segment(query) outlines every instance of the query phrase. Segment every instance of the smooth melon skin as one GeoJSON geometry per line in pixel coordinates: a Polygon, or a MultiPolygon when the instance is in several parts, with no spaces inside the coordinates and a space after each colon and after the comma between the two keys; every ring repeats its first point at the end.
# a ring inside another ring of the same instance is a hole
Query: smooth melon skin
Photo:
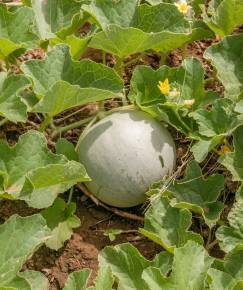
{"type": "Polygon", "coordinates": [[[176,159],[174,143],[170,134],[164,126],[148,114],[137,110],[132,110],[128,111],[122,111],[114,113],[104,118],[88,130],[79,147],[80,162],[84,165],[92,181],[85,183],[89,190],[101,201],[109,205],[122,208],[135,206],[141,203],[145,200],[145,193],[151,184],[159,180],[164,176],[172,173],[176,159]]]}

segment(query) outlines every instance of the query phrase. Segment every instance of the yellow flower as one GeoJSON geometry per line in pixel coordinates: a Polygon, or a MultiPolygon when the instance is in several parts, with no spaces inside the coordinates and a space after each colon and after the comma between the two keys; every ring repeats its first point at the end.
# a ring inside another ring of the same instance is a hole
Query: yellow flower
{"type": "Polygon", "coordinates": [[[232,151],[231,150],[227,145],[222,145],[220,148],[220,150],[218,152],[219,155],[223,155],[232,151]]]}
{"type": "Polygon", "coordinates": [[[175,4],[180,12],[184,14],[188,14],[187,13],[189,9],[189,6],[185,0],[181,0],[176,3],[175,4]]]}
{"type": "Polygon", "coordinates": [[[169,83],[168,78],[163,81],[164,82],[159,81],[159,83],[158,87],[160,90],[162,94],[167,95],[168,95],[169,91],[170,91],[170,87],[169,83]]]}
{"type": "Polygon", "coordinates": [[[195,99],[189,99],[184,101],[184,106],[188,108],[191,108],[195,102],[195,99]]]}

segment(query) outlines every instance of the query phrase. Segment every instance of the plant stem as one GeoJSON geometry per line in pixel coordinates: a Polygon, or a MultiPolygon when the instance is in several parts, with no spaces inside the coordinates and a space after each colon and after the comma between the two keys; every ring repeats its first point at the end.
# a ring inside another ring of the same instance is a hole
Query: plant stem
{"type": "Polygon", "coordinates": [[[46,131],[45,130],[51,122],[52,121],[52,117],[48,116],[46,116],[44,120],[40,125],[39,131],[42,132],[46,131]]]}
{"type": "Polygon", "coordinates": [[[22,6],[24,5],[20,2],[3,2],[3,4],[5,4],[6,6],[13,7],[18,6],[22,6]]]}
{"type": "Polygon", "coordinates": [[[93,119],[93,117],[89,117],[89,118],[84,119],[70,124],[66,126],[58,128],[54,131],[53,130],[52,137],[52,138],[56,137],[58,134],[62,134],[64,132],[72,129],[77,128],[89,122],[93,119]]]}
{"type": "Polygon", "coordinates": [[[161,52],[160,55],[161,56],[160,61],[160,66],[165,65],[166,60],[167,56],[167,54],[161,52]]]}
{"type": "Polygon", "coordinates": [[[134,110],[136,107],[133,105],[126,105],[128,106],[123,106],[116,108],[110,110],[106,112],[106,115],[109,115],[115,112],[123,111],[128,110],[134,110]]]}
{"type": "Polygon", "coordinates": [[[123,64],[123,67],[126,67],[130,65],[135,64],[143,57],[143,54],[140,54],[140,55],[133,59],[132,59],[129,61],[123,64]]]}
{"type": "Polygon", "coordinates": [[[116,59],[116,63],[114,67],[114,68],[119,75],[122,76],[123,61],[123,58],[121,58],[117,57],[116,59]]]}
{"type": "Polygon", "coordinates": [[[67,204],[68,205],[71,203],[73,195],[74,187],[72,187],[69,192],[69,194],[67,204]]]}
{"type": "Polygon", "coordinates": [[[187,55],[187,44],[183,45],[181,49],[182,53],[182,60],[186,59],[187,55]]]}
{"type": "Polygon", "coordinates": [[[0,127],[4,125],[8,120],[6,118],[0,121],[0,127]]]}
{"type": "Polygon", "coordinates": [[[102,51],[102,62],[105,66],[106,64],[106,52],[104,51],[102,51]]]}
{"type": "Polygon", "coordinates": [[[213,67],[212,76],[213,80],[215,80],[216,82],[217,78],[217,71],[215,67],[213,67]]]}

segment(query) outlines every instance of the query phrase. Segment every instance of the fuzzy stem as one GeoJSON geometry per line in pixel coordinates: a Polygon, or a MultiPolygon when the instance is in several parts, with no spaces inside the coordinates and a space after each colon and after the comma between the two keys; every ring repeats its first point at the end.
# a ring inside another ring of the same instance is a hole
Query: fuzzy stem
{"type": "Polygon", "coordinates": [[[45,130],[49,125],[52,121],[52,117],[48,116],[46,116],[44,120],[40,125],[39,131],[42,132],[46,131],[45,130]]]}
{"type": "Polygon", "coordinates": [[[182,60],[185,60],[187,56],[187,44],[183,45],[181,49],[182,53],[182,60]]]}
{"type": "Polygon", "coordinates": [[[9,7],[23,6],[24,5],[20,2],[4,2],[2,3],[9,7]]]}
{"type": "Polygon", "coordinates": [[[122,76],[123,66],[123,58],[121,58],[117,57],[116,59],[116,63],[114,67],[114,68],[119,75],[122,76]]]}
{"type": "Polygon", "coordinates": [[[160,66],[165,65],[166,60],[167,56],[167,54],[161,52],[160,55],[160,66]]]}
{"type": "Polygon", "coordinates": [[[53,138],[54,138],[59,134],[61,134],[66,131],[77,128],[89,122],[93,119],[93,117],[89,117],[89,118],[84,119],[70,124],[66,126],[58,128],[54,131],[53,130],[52,137],[53,138]]]}
{"type": "Polygon", "coordinates": [[[71,203],[73,195],[74,187],[72,187],[69,192],[69,194],[67,204],[68,205],[71,203]]]}
{"type": "Polygon", "coordinates": [[[106,64],[106,52],[104,51],[102,51],[102,62],[105,66],[106,64]]]}

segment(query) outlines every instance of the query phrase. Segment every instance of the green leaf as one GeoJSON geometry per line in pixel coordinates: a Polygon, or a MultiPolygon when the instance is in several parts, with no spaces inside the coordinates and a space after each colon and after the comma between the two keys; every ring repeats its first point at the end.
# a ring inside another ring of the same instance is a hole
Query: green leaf
{"type": "Polygon", "coordinates": [[[243,256],[243,250],[241,246],[237,247],[235,247],[232,251],[227,254],[224,259],[224,270],[233,277],[238,280],[243,280],[243,266],[242,262],[243,256]]]}
{"type": "Polygon", "coordinates": [[[216,269],[211,268],[210,270],[209,268],[208,274],[210,278],[210,289],[215,290],[234,290],[235,286],[236,286],[237,282],[232,276],[224,272],[220,271],[216,269]]]}
{"type": "Polygon", "coordinates": [[[105,231],[104,235],[109,237],[110,241],[114,241],[116,238],[116,236],[122,233],[122,230],[118,229],[109,229],[105,231]]]}
{"type": "MultiPolygon", "coordinates": [[[[85,93],[89,88],[94,93],[104,92],[113,96],[121,91],[123,87],[123,82],[119,76],[115,73],[113,69],[107,67],[89,60],[84,60],[80,62],[73,61],[70,56],[68,47],[64,45],[59,45],[49,52],[44,60],[31,60],[22,65],[22,69],[26,75],[28,75],[33,80],[35,92],[42,97],[54,88],[50,88],[58,81],[65,81],[63,82],[59,82],[60,86],[68,86],[67,82],[72,85],[78,85],[82,89],[86,89],[85,93]]],[[[72,91],[79,88],[75,86],[74,87],[70,86],[72,91]]],[[[55,85],[59,88],[58,84],[55,85]]]]}
{"type": "Polygon", "coordinates": [[[194,240],[199,243],[203,243],[203,242],[200,236],[188,230],[191,225],[191,213],[186,209],[181,209],[175,208],[170,206],[169,200],[165,197],[161,197],[161,198],[153,203],[148,210],[145,215],[144,228],[139,230],[145,236],[164,247],[168,252],[173,252],[175,247],[179,247],[185,244],[189,240],[194,240]]]}
{"type": "Polygon", "coordinates": [[[199,133],[205,137],[200,139],[198,143],[193,146],[191,150],[194,154],[196,161],[201,162],[206,158],[208,152],[215,148],[225,137],[231,135],[234,130],[243,123],[242,119],[234,110],[235,104],[229,99],[224,98],[222,99],[217,99],[213,104],[211,110],[201,109],[189,114],[195,119],[199,126],[199,133]]]}
{"type": "Polygon", "coordinates": [[[0,225],[0,246],[1,250],[0,257],[0,275],[1,279],[0,284],[2,286],[8,286],[15,279],[17,274],[20,270],[22,266],[29,256],[33,254],[37,247],[41,245],[46,239],[50,233],[46,225],[45,221],[40,214],[35,215],[23,218],[15,215],[9,218],[4,224],[0,225]]]}
{"type": "Polygon", "coordinates": [[[42,211],[42,216],[46,219],[47,225],[52,231],[51,237],[46,241],[46,246],[54,250],[60,249],[64,244],[64,242],[70,238],[73,232],[72,229],[80,226],[80,221],[78,217],[74,215],[76,208],[76,204],[74,203],[66,204],[64,200],[60,198],[57,198],[54,203],[51,207],[42,211]]]}
{"type": "MultiPolygon", "coordinates": [[[[119,282],[119,289],[148,289],[146,288],[138,288],[142,285],[145,285],[143,280],[141,278],[142,271],[146,268],[151,266],[156,268],[162,273],[166,275],[171,271],[173,255],[167,252],[161,252],[157,255],[155,257],[153,261],[149,261],[144,258],[133,245],[129,244],[123,244],[113,247],[106,247],[99,256],[100,268],[99,272],[108,267],[112,270],[112,272],[119,282]]],[[[107,268],[110,283],[111,284],[110,270],[109,272],[107,268]]],[[[98,290],[109,289],[104,287],[105,288],[94,288],[98,290]]],[[[97,281],[101,274],[98,273],[97,281]]],[[[106,281],[109,279],[106,275],[106,281]]],[[[95,286],[97,287],[97,282],[96,282],[95,286]]]]}
{"type": "Polygon", "coordinates": [[[128,6],[126,1],[113,2],[101,0],[92,3],[82,8],[91,15],[97,21],[104,31],[97,33],[91,40],[89,46],[94,48],[101,49],[116,55],[122,58],[131,54],[152,49],[158,52],[168,53],[172,49],[182,46],[188,42],[210,36],[209,30],[201,25],[192,29],[189,23],[179,11],[175,5],[166,3],[162,3],[155,6],[143,5],[137,6],[137,1],[130,1],[128,6]]]}
{"type": "Polygon", "coordinates": [[[27,281],[30,285],[30,289],[33,290],[48,290],[50,286],[47,278],[40,272],[30,270],[19,273],[18,275],[27,281]]]}
{"type": "Polygon", "coordinates": [[[242,181],[243,179],[243,139],[242,141],[243,133],[243,126],[239,126],[234,132],[233,135],[233,142],[235,151],[231,153],[228,153],[220,157],[219,162],[227,168],[231,173],[234,181],[242,181]]]}
{"type": "Polygon", "coordinates": [[[91,270],[89,269],[83,269],[80,271],[74,272],[70,274],[65,285],[64,290],[85,290],[87,285],[91,270]]]}
{"type": "Polygon", "coordinates": [[[210,16],[205,13],[204,14],[204,20],[207,24],[215,33],[221,35],[219,36],[224,36],[228,35],[232,33],[235,27],[242,24],[243,14],[243,4],[241,0],[223,0],[218,3],[215,8],[215,1],[211,1],[208,9],[210,12],[210,16]]]}
{"type": "Polygon", "coordinates": [[[90,290],[110,290],[114,289],[112,288],[114,281],[113,276],[111,270],[109,266],[103,266],[105,267],[100,267],[96,278],[95,281],[95,286],[93,287],[87,288],[90,290]]]}
{"type": "Polygon", "coordinates": [[[156,255],[151,265],[153,267],[158,268],[163,275],[168,275],[172,268],[173,258],[174,258],[173,254],[170,253],[166,251],[161,251],[160,253],[156,255]]]}
{"type": "Polygon", "coordinates": [[[183,101],[186,100],[194,99],[195,103],[193,104],[193,108],[196,108],[200,106],[205,103],[204,76],[204,71],[201,62],[195,58],[188,59],[184,60],[181,67],[177,68],[172,68],[165,66],[160,67],[157,71],[147,66],[138,66],[134,71],[131,81],[131,91],[129,97],[137,102],[141,105],[147,105],[157,103],[164,103],[165,101],[173,103],[183,104],[183,101]],[[165,97],[158,88],[159,81],[163,81],[168,78],[171,87],[175,82],[177,86],[176,89],[180,92],[180,96],[176,98],[165,97]]]}
{"type": "MultiPolygon", "coordinates": [[[[243,216],[243,187],[241,187],[238,192],[237,195],[237,200],[234,204],[228,216],[229,226],[220,226],[216,233],[216,236],[219,242],[221,248],[226,252],[228,252],[232,250],[237,246],[239,245],[243,246],[243,230],[242,226],[243,216]]],[[[243,281],[243,276],[242,279],[243,281]]]]}
{"type": "Polygon", "coordinates": [[[206,179],[203,177],[201,169],[199,165],[194,161],[188,162],[186,173],[184,179],[176,181],[171,185],[169,186],[168,191],[177,199],[173,201],[173,206],[180,208],[186,208],[196,213],[202,214],[206,222],[210,227],[214,225],[219,218],[221,212],[223,208],[223,204],[217,201],[221,191],[224,189],[224,179],[223,175],[217,174],[212,175],[206,179]]]}
{"type": "Polygon", "coordinates": [[[78,182],[88,181],[89,179],[84,168],[80,163],[73,161],[68,161],[63,155],[56,155],[50,152],[47,147],[47,142],[43,134],[34,131],[30,131],[20,137],[18,144],[14,147],[9,147],[6,143],[0,142],[0,176],[2,177],[0,185],[0,195],[8,194],[12,198],[18,198],[26,201],[31,206],[38,208],[47,207],[51,205],[59,193],[61,193],[67,190],[78,182]]]}
{"type": "Polygon", "coordinates": [[[57,37],[51,40],[51,43],[55,45],[60,44],[65,44],[69,46],[70,48],[70,53],[73,59],[75,60],[79,60],[81,56],[85,51],[90,40],[92,36],[88,36],[83,38],[78,37],[74,35],[69,35],[64,38],[59,38],[57,37]]]}
{"type": "Polygon", "coordinates": [[[174,255],[174,259],[172,269],[172,274],[167,278],[161,274],[159,270],[155,268],[151,267],[144,270],[142,277],[146,282],[150,290],[161,290],[159,289],[168,290],[186,290],[190,289],[197,290],[204,290],[204,284],[207,272],[213,260],[206,252],[203,247],[192,241],[188,241],[186,245],[183,247],[175,249],[174,255]]]}
{"type": "Polygon", "coordinates": [[[78,161],[79,159],[78,154],[75,150],[75,148],[73,144],[66,139],[64,138],[59,138],[56,144],[56,154],[60,154],[66,156],[67,159],[70,160],[78,161]]]}
{"type": "MultiPolygon", "coordinates": [[[[53,86],[47,93],[33,109],[34,112],[45,113],[52,117],[60,113],[65,110],[73,107],[78,106],[84,105],[91,102],[101,101],[110,98],[117,98],[119,95],[113,92],[108,88],[106,89],[101,89],[93,87],[82,88],[78,85],[71,85],[64,81],[57,81],[53,86]]],[[[112,80],[110,80],[110,88],[112,85],[112,80]]],[[[95,71],[95,67],[89,69],[95,71]]],[[[105,79],[104,82],[108,82],[108,79],[105,79]]],[[[88,66],[86,69],[89,70],[88,66]]],[[[99,71],[101,72],[102,67],[99,71]]]]}
{"type": "Polygon", "coordinates": [[[220,43],[213,45],[207,49],[205,53],[205,57],[210,60],[217,70],[217,76],[224,86],[226,91],[226,96],[234,100],[238,97],[243,87],[243,59],[241,56],[243,53],[243,34],[238,34],[240,35],[236,35],[225,37],[220,43]]]}
{"type": "Polygon", "coordinates": [[[0,4],[0,60],[5,58],[17,49],[25,47],[34,47],[38,41],[38,36],[34,32],[34,23],[35,25],[33,11],[27,7],[23,7],[18,9],[13,13],[8,11],[5,5],[0,4]]]}
{"type": "Polygon", "coordinates": [[[238,126],[242,123],[237,117],[237,113],[234,112],[234,103],[230,99],[222,98],[224,99],[219,99],[214,102],[212,107],[210,111],[205,109],[200,109],[190,114],[197,122],[199,126],[199,133],[204,136],[209,137],[213,137],[222,135],[225,136],[230,135],[234,130],[238,126]]]}
{"type": "Polygon", "coordinates": [[[73,32],[80,22],[81,16],[80,11],[81,3],[73,0],[32,0],[32,7],[35,14],[35,18],[37,23],[38,31],[42,39],[47,39],[55,37],[55,33],[61,36],[64,36],[73,32]]]}
{"type": "Polygon", "coordinates": [[[22,75],[13,75],[7,76],[7,73],[0,72],[0,115],[4,117],[13,122],[22,122],[26,121],[27,117],[27,106],[22,100],[19,94],[22,91],[30,85],[30,83],[27,78],[22,75]]]}
{"type": "Polygon", "coordinates": [[[106,247],[102,252],[100,258],[101,268],[104,265],[110,266],[111,269],[114,276],[118,279],[119,283],[119,289],[123,290],[128,289],[138,289],[149,290],[145,283],[141,278],[142,273],[145,268],[149,267],[151,262],[147,260],[140,254],[136,248],[129,244],[123,244],[113,247],[106,247]]]}
{"type": "Polygon", "coordinates": [[[190,150],[193,154],[196,161],[200,163],[201,162],[206,158],[209,152],[215,148],[218,144],[222,142],[223,137],[220,134],[219,136],[215,136],[211,138],[204,138],[200,137],[200,140],[192,146],[191,150],[190,150]]]}

